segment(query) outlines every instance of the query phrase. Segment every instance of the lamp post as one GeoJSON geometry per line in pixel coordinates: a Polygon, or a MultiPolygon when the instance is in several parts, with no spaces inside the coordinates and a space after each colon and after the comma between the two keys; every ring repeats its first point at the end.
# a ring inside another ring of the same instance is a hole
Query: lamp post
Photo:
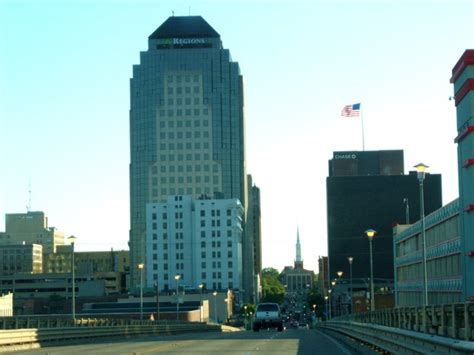
{"type": "Polygon", "coordinates": [[[247,305],[244,305],[244,322],[245,330],[247,330],[247,305]]]}
{"type": "Polygon", "coordinates": [[[366,236],[368,237],[370,251],[369,249],[370,255],[370,274],[371,282],[370,286],[371,298],[371,311],[375,311],[374,292],[374,288],[373,267],[373,256],[372,245],[372,241],[376,233],[376,231],[372,229],[369,229],[365,231],[366,236]]]}
{"type": "Polygon", "coordinates": [[[329,309],[328,315],[329,313],[329,319],[333,318],[332,317],[332,311],[331,313],[332,306],[331,302],[332,303],[331,297],[332,289],[329,289],[328,292],[328,297],[327,295],[328,299],[329,307],[328,311],[329,309]]]}
{"type": "Polygon", "coordinates": [[[351,256],[348,257],[348,258],[350,273],[350,297],[351,301],[350,306],[350,314],[352,314],[353,310],[353,282],[352,275],[352,265],[354,258],[351,256]]]}
{"type": "MultiPolygon", "coordinates": [[[[340,282],[339,289],[338,301],[338,305],[339,315],[342,315],[343,313],[342,300],[342,294],[344,290],[342,288],[342,282],[340,282]]],[[[343,271],[337,271],[336,273],[340,281],[343,275],[343,271]]]]}
{"type": "Polygon", "coordinates": [[[143,320],[143,277],[144,263],[140,263],[139,265],[138,263],[138,268],[140,271],[140,320],[143,320]]]}
{"type": "Polygon", "coordinates": [[[76,312],[75,311],[75,267],[74,248],[75,242],[77,238],[75,236],[71,235],[68,239],[70,243],[72,252],[72,259],[71,263],[72,275],[72,318],[75,325],[76,312]]]}
{"type": "Polygon", "coordinates": [[[230,310],[228,310],[229,304],[229,299],[227,298],[225,298],[224,301],[226,305],[226,314],[225,312],[226,317],[225,318],[225,322],[227,322],[229,315],[228,311],[230,310]]]}
{"type": "Polygon", "coordinates": [[[328,304],[328,296],[324,296],[326,309],[326,318],[328,321],[329,317],[328,304]]]}
{"type": "Polygon", "coordinates": [[[159,302],[159,284],[157,279],[154,284],[156,291],[156,301],[157,313],[157,317],[156,319],[158,322],[159,318],[160,309],[159,302]]]}
{"type": "Polygon", "coordinates": [[[218,323],[217,310],[217,300],[216,302],[217,291],[215,291],[212,293],[214,297],[214,311],[215,319],[216,323],[218,323]]]}
{"type": "Polygon", "coordinates": [[[200,321],[203,322],[203,308],[202,310],[203,306],[202,295],[204,284],[202,283],[198,285],[198,286],[200,290],[200,321]]]}
{"type": "Polygon", "coordinates": [[[177,299],[176,308],[176,321],[180,320],[179,319],[179,281],[182,275],[178,274],[174,277],[176,281],[176,297],[177,295],[176,301],[177,299]]]}
{"type": "Polygon", "coordinates": [[[427,306],[428,304],[428,284],[427,271],[426,236],[425,227],[424,204],[424,189],[423,184],[425,176],[425,171],[428,166],[423,164],[424,163],[420,163],[414,166],[417,170],[417,176],[419,181],[420,201],[420,219],[421,223],[422,243],[423,244],[422,253],[423,261],[422,259],[423,275],[423,297],[424,305],[427,306]]]}

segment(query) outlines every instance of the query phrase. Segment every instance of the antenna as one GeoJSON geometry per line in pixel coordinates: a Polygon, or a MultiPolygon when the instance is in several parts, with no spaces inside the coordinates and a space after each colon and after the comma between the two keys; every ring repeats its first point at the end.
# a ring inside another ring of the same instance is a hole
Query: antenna
{"type": "Polygon", "coordinates": [[[30,212],[31,210],[31,180],[29,180],[28,189],[28,199],[27,212],[30,212]]]}
{"type": "Polygon", "coordinates": [[[172,17],[174,17],[174,9],[172,12],[172,17]]]}

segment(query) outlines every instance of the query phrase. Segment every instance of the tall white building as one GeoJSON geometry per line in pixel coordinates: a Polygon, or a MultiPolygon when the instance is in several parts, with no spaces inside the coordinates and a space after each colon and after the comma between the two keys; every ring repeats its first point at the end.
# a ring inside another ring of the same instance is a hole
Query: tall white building
{"type": "Polygon", "coordinates": [[[193,200],[191,196],[174,195],[169,196],[166,203],[148,203],[146,210],[146,248],[147,252],[145,269],[147,286],[152,287],[157,282],[160,290],[176,290],[177,283],[175,276],[180,274],[179,285],[196,290],[202,282],[207,289],[220,290],[230,289],[242,290],[242,244],[244,208],[238,199],[206,200],[193,200]]]}

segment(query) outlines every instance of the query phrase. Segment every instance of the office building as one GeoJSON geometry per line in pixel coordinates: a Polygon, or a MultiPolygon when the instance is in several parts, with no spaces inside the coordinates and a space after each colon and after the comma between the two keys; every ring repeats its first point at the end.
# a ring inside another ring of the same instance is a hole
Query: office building
{"type": "Polygon", "coordinates": [[[34,212],[30,211],[26,213],[6,214],[5,217],[6,222],[5,227],[5,232],[0,234],[0,245],[14,244],[19,245],[24,243],[27,244],[38,244],[43,246],[43,254],[55,253],[57,245],[64,245],[64,234],[58,231],[56,228],[48,226],[48,218],[43,211],[34,212]]]}
{"type": "MultiPolygon", "coordinates": [[[[170,195],[189,195],[193,198],[238,199],[247,213],[247,177],[245,169],[245,147],[243,97],[243,80],[238,63],[232,60],[229,50],[224,48],[219,34],[201,16],[173,17],[167,19],[148,39],[148,50],[140,53],[140,64],[133,67],[133,77],[130,83],[131,98],[130,117],[131,160],[130,169],[131,219],[130,242],[132,287],[139,284],[139,273],[136,265],[146,262],[146,203],[164,203],[170,195]]],[[[247,247],[247,236],[243,241],[244,253],[252,248],[247,247]]],[[[253,273],[252,264],[246,266],[245,272],[253,273]]]]}
{"type": "Polygon", "coordinates": [[[244,211],[239,199],[205,200],[193,200],[191,196],[169,196],[166,203],[151,203],[147,205],[147,262],[142,272],[146,273],[146,287],[153,287],[156,281],[160,290],[175,290],[178,284],[188,289],[198,290],[201,283],[207,290],[221,290],[231,289],[242,292],[242,242],[243,230],[242,226],[244,211]],[[179,280],[174,279],[179,274],[179,280]]]}
{"type": "Polygon", "coordinates": [[[34,274],[43,272],[43,261],[42,246],[37,244],[21,244],[19,245],[0,245],[0,275],[11,275],[23,273],[27,273],[34,274]]]}
{"type": "MultiPolygon", "coordinates": [[[[97,280],[104,280],[106,284],[106,294],[117,293],[123,293],[129,288],[129,275],[130,271],[129,252],[124,250],[117,251],[111,250],[109,251],[81,252],[74,251],[75,267],[75,271],[76,275],[88,276],[97,280]]],[[[56,253],[46,255],[44,272],[53,274],[68,273],[72,273],[72,249],[70,245],[58,246],[56,253]]]]}
{"type": "MultiPolygon", "coordinates": [[[[354,290],[368,289],[370,274],[370,257],[368,237],[363,233],[370,228],[378,232],[373,240],[373,268],[376,293],[381,289],[392,289],[394,277],[393,233],[392,229],[394,225],[406,222],[408,211],[408,223],[418,220],[420,215],[419,192],[419,183],[415,171],[405,176],[403,170],[404,162],[403,151],[399,150],[389,151],[358,151],[334,152],[333,157],[329,162],[329,175],[326,180],[327,188],[328,249],[329,265],[328,275],[330,280],[336,279],[338,271],[342,271],[344,276],[350,274],[348,257],[353,256],[352,270],[354,290]]],[[[424,182],[425,200],[425,213],[429,214],[442,206],[441,190],[441,176],[437,174],[427,174],[424,182]]],[[[340,282],[347,283],[347,279],[340,282]]]]}

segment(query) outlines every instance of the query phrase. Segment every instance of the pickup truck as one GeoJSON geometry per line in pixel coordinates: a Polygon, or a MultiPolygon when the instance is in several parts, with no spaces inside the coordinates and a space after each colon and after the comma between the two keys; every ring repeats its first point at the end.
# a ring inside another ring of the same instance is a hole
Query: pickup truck
{"type": "Polygon", "coordinates": [[[276,303],[261,303],[257,305],[255,316],[253,323],[253,331],[258,332],[260,329],[277,328],[278,331],[283,331],[283,322],[279,305],[276,303]]]}

